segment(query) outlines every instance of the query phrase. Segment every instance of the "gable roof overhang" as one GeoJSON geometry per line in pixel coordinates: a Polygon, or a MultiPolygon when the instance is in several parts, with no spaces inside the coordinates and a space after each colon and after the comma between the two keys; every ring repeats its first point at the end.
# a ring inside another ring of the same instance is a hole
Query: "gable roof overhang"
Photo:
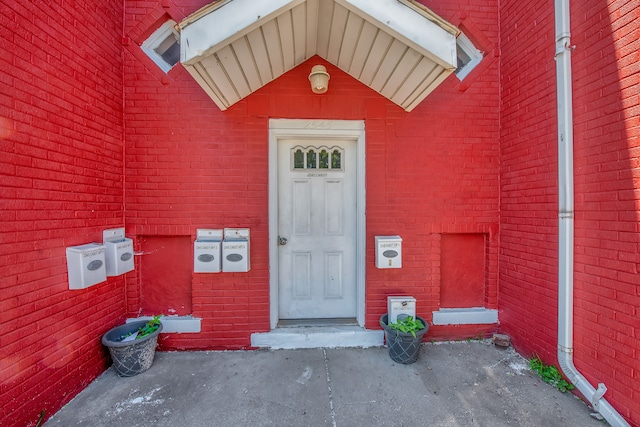
{"type": "Polygon", "coordinates": [[[411,111],[451,73],[457,68],[456,40],[459,30],[414,0],[220,0],[201,9],[179,23],[181,59],[183,65],[221,110],[225,110],[232,105],[315,55],[321,57],[406,110],[411,111]]]}

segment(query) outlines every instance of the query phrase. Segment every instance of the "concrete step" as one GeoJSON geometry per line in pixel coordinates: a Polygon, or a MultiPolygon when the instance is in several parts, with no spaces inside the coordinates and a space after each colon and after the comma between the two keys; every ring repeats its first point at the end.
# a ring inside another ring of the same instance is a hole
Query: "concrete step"
{"type": "Polygon", "coordinates": [[[367,330],[358,326],[310,326],[306,327],[288,327],[278,328],[266,333],[254,333],[251,337],[251,343],[253,347],[276,349],[326,348],[359,347],[364,348],[382,346],[384,341],[384,332],[380,330],[367,330]]]}

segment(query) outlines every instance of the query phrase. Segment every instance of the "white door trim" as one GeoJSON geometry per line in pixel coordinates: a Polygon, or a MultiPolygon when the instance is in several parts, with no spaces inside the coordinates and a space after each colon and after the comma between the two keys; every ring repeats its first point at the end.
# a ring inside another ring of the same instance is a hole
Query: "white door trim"
{"type": "Polygon", "coordinates": [[[364,328],[365,310],[365,249],[366,245],[365,188],[365,136],[364,121],[332,120],[276,119],[270,119],[269,124],[269,247],[270,285],[270,329],[275,329],[279,319],[278,305],[279,301],[278,292],[279,275],[278,268],[278,183],[277,144],[280,139],[301,138],[323,138],[332,137],[356,141],[357,162],[356,183],[357,188],[356,213],[357,217],[356,244],[356,291],[357,311],[356,320],[360,326],[364,328]]]}

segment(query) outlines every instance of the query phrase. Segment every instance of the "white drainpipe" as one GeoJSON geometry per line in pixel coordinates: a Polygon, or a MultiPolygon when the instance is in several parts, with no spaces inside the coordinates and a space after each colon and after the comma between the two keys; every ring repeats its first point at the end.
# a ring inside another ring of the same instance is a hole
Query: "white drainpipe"
{"type": "Polygon", "coordinates": [[[576,368],[573,362],[573,285],[574,249],[574,196],[573,173],[573,135],[571,61],[569,0],[555,0],[556,52],[555,51],[557,82],[558,133],[559,245],[558,310],[558,359],[560,367],[569,380],[588,400],[596,411],[600,413],[612,427],[630,427],[624,419],[603,397],[607,389],[603,383],[598,384],[597,391],[576,368]]]}

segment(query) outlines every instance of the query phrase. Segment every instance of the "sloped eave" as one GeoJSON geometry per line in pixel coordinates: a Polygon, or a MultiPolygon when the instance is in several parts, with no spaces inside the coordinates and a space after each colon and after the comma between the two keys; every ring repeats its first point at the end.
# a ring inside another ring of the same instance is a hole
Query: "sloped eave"
{"type": "Polygon", "coordinates": [[[411,111],[456,68],[456,37],[459,30],[414,0],[273,0],[257,2],[253,0],[222,0],[204,7],[178,24],[180,32],[181,62],[222,111],[312,57],[318,55],[406,110],[411,111]]]}

